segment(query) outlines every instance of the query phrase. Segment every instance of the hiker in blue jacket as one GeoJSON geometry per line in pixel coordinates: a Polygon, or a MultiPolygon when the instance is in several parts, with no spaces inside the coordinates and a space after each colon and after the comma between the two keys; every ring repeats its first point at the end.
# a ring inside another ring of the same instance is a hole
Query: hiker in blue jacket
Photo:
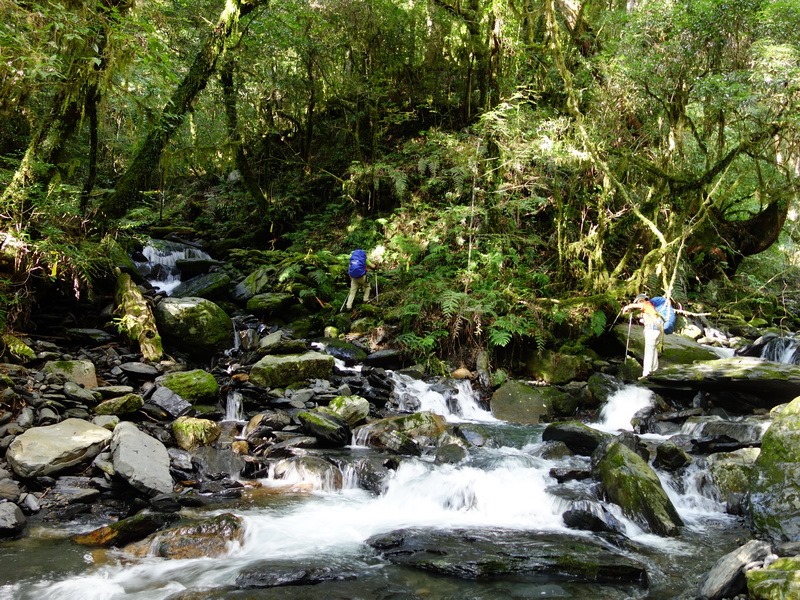
{"type": "Polygon", "coordinates": [[[359,289],[363,287],[363,302],[368,302],[370,295],[370,286],[368,278],[368,268],[374,269],[375,265],[367,258],[366,252],[362,249],[357,249],[352,252],[350,258],[348,272],[351,284],[350,291],[346,304],[347,310],[351,309],[356,295],[359,289]]]}

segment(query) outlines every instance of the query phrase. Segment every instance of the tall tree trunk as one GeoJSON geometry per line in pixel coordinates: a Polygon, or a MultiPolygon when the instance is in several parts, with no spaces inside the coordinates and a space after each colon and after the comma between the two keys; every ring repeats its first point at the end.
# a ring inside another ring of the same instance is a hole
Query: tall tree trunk
{"type": "Polygon", "coordinates": [[[259,207],[266,208],[267,202],[265,197],[251,168],[245,152],[242,138],[238,125],[238,117],[236,97],[234,82],[234,61],[229,57],[224,62],[220,72],[220,80],[223,92],[223,98],[227,120],[227,125],[229,138],[235,149],[235,164],[249,193],[259,207]]]}
{"type": "Polygon", "coordinates": [[[115,192],[106,199],[102,207],[104,213],[110,217],[120,217],[140,200],[142,190],[149,174],[158,166],[164,149],[184,119],[198,95],[205,87],[210,77],[215,71],[217,61],[225,49],[228,39],[234,31],[240,18],[247,15],[266,0],[226,0],[226,4],[210,36],[196,56],[188,72],[164,107],[159,118],[139,148],[131,163],[116,185],[115,192]]]}

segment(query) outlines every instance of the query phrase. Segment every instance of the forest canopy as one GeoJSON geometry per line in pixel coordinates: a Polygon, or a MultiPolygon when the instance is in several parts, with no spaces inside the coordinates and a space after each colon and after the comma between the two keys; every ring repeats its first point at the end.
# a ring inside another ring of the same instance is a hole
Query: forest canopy
{"type": "Polygon", "coordinates": [[[711,296],[752,313],[763,308],[765,294],[776,299],[770,306],[795,307],[798,276],[793,254],[800,168],[800,7],[796,2],[760,0],[651,0],[604,4],[566,0],[405,0],[272,0],[66,0],[62,2],[0,0],[0,201],[3,234],[2,291],[6,327],[23,320],[34,280],[42,278],[81,295],[110,267],[103,241],[165,225],[187,227],[221,252],[232,247],[344,252],[356,245],[384,247],[384,268],[397,268],[403,291],[390,317],[400,323],[409,343],[442,349],[443,341],[502,347],[519,336],[545,340],[545,332],[566,318],[562,299],[603,297],[582,314],[590,335],[603,329],[609,302],[645,290],[687,300],[711,296]]]}

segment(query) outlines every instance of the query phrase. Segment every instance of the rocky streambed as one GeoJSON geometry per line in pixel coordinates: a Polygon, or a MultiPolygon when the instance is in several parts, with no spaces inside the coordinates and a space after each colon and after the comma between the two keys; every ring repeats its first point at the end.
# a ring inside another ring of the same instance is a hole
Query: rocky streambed
{"type": "MultiPolygon", "coordinates": [[[[720,359],[718,352],[685,336],[669,336],[662,370],[637,383],[634,365],[612,350],[568,381],[555,383],[546,366],[569,361],[546,355],[540,377],[490,386],[480,372],[472,379],[429,377],[404,364],[396,350],[374,350],[374,332],[350,340],[298,337],[297,330],[244,314],[227,321],[232,347],[209,349],[171,323],[162,328],[179,358],[146,359],[130,343],[103,329],[60,327],[58,335],[30,334],[19,339],[30,350],[1,365],[0,459],[0,595],[11,598],[189,598],[284,597],[467,597],[750,598],[792,597],[800,516],[794,505],[800,406],[793,399],[798,367],[742,357],[720,359]]],[[[211,301],[192,297],[154,300],[157,315],[161,304],[195,310],[211,301]]]]}

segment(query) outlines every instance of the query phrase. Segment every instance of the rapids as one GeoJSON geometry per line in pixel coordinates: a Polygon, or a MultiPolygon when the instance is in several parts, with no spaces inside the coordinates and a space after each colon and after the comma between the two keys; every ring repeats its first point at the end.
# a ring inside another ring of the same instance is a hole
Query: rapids
{"type": "MultiPolygon", "coordinates": [[[[232,512],[245,518],[246,534],[242,544],[231,545],[226,556],[214,559],[129,561],[113,552],[92,553],[69,542],[69,534],[93,528],[85,523],[36,529],[24,540],[0,544],[0,599],[63,600],[222,598],[576,598],[620,600],[624,598],[693,598],[699,579],[723,553],[735,548],[740,526],[715,499],[704,496],[697,472],[691,469],[678,481],[664,473],[658,473],[686,525],[680,539],[666,539],[644,533],[611,504],[606,507],[624,524],[629,541],[627,552],[647,565],[650,588],[529,579],[467,580],[452,579],[392,565],[364,542],[372,536],[410,527],[461,530],[515,530],[593,535],[566,529],[561,516],[573,498],[591,498],[591,482],[556,483],[549,474],[554,467],[587,463],[588,459],[572,457],[557,460],[541,458],[541,426],[519,426],[497,421],[480,404],[467,381],[455,382],[455,395],[403,375],[393,374],[400,399],[443,415],[448,421],[483,428],[498,445],[474,449],[465,463],[438,465],[426,457],[402,461],[379,496],[355,487],[347,463],[369,455],[372,450],[352,444],[342,462],[344,488],[334,490],[329,482],[309,479],[300,471],[280,480],[262,479],[262,488],[214,512],[232,512]],[[319,585],[247,590],[237,589],[237,577],[254,569],[296,570],[313,568],[330,570],[340,575],[319,585]]],[[[608,432],[629,429],[632,414],[653,402],[649,391],[629,385],[612,397],[594,427],[608,432]]],[[[235,398],[229,398],[228,417],[240,418],[235,398]]]]}

